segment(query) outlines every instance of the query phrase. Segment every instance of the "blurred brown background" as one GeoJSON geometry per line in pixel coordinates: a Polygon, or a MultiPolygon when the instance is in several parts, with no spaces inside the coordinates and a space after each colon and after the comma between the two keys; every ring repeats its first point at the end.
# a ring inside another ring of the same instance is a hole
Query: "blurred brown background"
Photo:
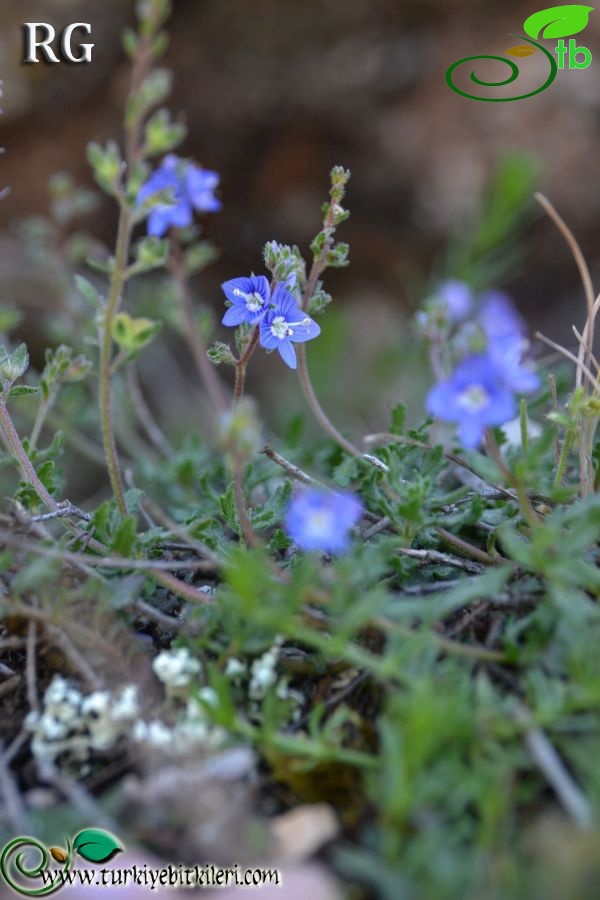
{"type": "MultiPolygon", "coordinates": [[[[352,266],[328,280],[340,307],[348,311],[349,334],[361,333],[353,349],[360,362],[383,337],[389,342],[395,328],[406,338],[407,316],[419,300],[419,289],[449,239],[474,206],[496,159],[507,147],[530,151],[540,162],[539,188],[549,196],[577,234],[597,276],[600,211],[600,12],[591,14],[589,27],[576,38],[597,56],[586,71],[562,71],[550,89],[533,98],[513,103],[476,103],[453,94],[444,83],[445,69],[455,59],[475,53],[503,53],[540,3],[359,0],[174,0],[170,48],[164,63],[176,73],[171,108],[182,111],[190,132],[181,152],[221,172],[224,212],[206,222],[206,233],[222,248],[220,261],[202,277],[203,300],[220,314],[219,280],[261,268],[261,246],[271,238],[304,246],[316,230],[330,166],[337,162],[353,169],[348,202],[353,214],[342,235],[351,243],[352,266]]],[[[128,68],[120,48],[120,32],[132,17],[132,4],[123,0],[1,0],[0,74],[4,81],[1,180],[12,192],[0,206],[1,256],[3,301],[40,306],[39,283],[31,281],[10,233],[13,217],[45,211],[48,177],[59,169],[71,170],[82,182],[92,183],[83,148],[90,139],[119,138],[121,112],[128,82],[128,68]],[[91,65],[20,65],[22,21],[49,21],[57,28],[74,20],[92,23],[95,46],[91,65]]],[[[573,261],[551,222],[540,216],[526,233],[526,264],[507,287],[533,324],[566,341],[565,325],[582,322],[584,303],[573,261]]],[[[110,242],[116,213],[107,198],[86,226],[98,236],[110,242]]]]}

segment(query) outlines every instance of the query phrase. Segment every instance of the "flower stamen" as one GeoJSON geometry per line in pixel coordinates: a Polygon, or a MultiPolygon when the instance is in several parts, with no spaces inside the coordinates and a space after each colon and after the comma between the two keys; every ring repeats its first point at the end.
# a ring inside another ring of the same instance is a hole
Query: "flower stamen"
{"type": "Polygon", "coordinates": [[[243,291],[236,287],[233,291],[234,295],[244,300],[247,308],[250,312],[258,312],[265,303],[265,299],[256,291],[249,293],[243,291]]]}

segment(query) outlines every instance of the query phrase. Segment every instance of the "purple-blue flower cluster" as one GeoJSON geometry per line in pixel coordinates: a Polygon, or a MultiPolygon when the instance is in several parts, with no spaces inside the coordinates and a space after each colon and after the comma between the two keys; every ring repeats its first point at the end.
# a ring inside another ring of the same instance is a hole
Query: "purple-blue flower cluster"
{"type": "Polygon", "coordinates": [[[284,523],[285,530],[301,550],[322,552],[332,554],[342,553],[348,549],[350,542],[350,532],[360,519],[363,513],[363,505],[357,496],[349,492],[334,493],[312,488],[300,491],[292,500],[288,509],[284,523]]]}
{"type": "Polygon", "coordinates": [[[297,364],[294,343],[306,342],[320,335],[320,327],[313,319],[300,309],[294,295],[290,292],[288,282],[280,282],[272,291],[266,276],[252,276],[231,279],[222,285],[222,289],[230,305],[223,318],[223,324],[233,327],[245,323],[260,327],[260,344],[268,351],[277,350],[285,363],[294,370],[297,364]]]}
{"type": "MultiPolygon", "coordinates": [[[[456,424],[460,441],[467,448],[476,447],[482,440],[486,427],[504,425],[517,415],[516,395],[531,393],[539,387],[540,379],[523,360],[529,345],[525,335],[525,326],[508,296],[498,291],[488,291],[478,298],[478,310],[473,321],[462,326],[451,341],[449,331],[445,336],[446,345],[459,354],[459,360],[449,377],[443,378],[429,392],[426,403],[428,412],[440,420],[456,424]]],[[[458,282],[446,282],[439,294],[447,309],[447,320],[457,322],[476,304],[476,299],[468,287],[458,282]]]]}
{"type": "Polygon", "coordinates": [[[193,223],[194,211],[201,213],[218,212],[221,208],[221,202],[214,196],[220,180],[216,172],[202,168],[173,154],[169,154],[164,158],[159,166],[142,186],[137,194],[137,204],[141,205],[160,192],[170,191],[172,199],[166,202],[161,202],[152,207],[149,213],[147,231],[152,236],[161,237],[171,228],[187,228],[193,223]]]}

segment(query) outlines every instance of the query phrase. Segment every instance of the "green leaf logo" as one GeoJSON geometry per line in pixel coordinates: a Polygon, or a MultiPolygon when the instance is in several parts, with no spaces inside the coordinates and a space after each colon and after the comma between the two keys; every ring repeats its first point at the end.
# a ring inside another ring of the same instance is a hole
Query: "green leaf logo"
{"type": "Polygon", "coordinates": [[[84,859],[90,862],[99,863],[107,862],[123,849],[113,835],[105,831],[98,829],[85,829],[77,834],[73,843],[73,849],[84,859]]]}
{"type": "Polygon", "coordinates": [[[534,39],[541,37],[549,39],[566,37],[574,35],[584,30],[588,23],[590,13],[595,8],[587,6],[570,4],[552,7],[538,12],[526,19],[523,26],[526,33],[534,39]]]}

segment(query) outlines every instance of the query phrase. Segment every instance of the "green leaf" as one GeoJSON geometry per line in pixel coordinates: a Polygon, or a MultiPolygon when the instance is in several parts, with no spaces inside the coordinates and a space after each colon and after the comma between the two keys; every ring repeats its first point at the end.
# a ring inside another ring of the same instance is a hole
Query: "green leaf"
{"type": "Polygon", "coordinates": [[[7,384],[11,384],[25,373],[29,365],[29,357],[26,344],[22,343],[12,353],[8,354],[4,345],[0,349],[0,376],[7,384]]]}
{"type": "Polygon", "coordinates": [[[124,517],[115,532],[111,545],[111,550],[116,553],[125,557],[129,557],[133,554],[137,539],[137,524],[135,515],[129,515],[124,517]]]}
{"type": "Polygon", "coordinates": [[[131,488],[125,492],[124,496],[127,512],[130,514],[137,512],[140,508],[146,493],[138,488],[131,488]]]}
{"type": "Polygon", "coordinates": [[[235,502],[234,484],[232,482],[225,493],[220,496],[218,501],[221,513],[226,523],[235,533],[239,533],[239,524],[235,502]]]}
{"type": "Polygon", "coordinates": [[[108,832],[98,829],[85,829],[77,834],[73,843],[73,849],[84,859],[90,862],[99,863],[107,862],[123,849],[115,837],[108,832]]]}
{"type": "Polygon", "coordinates": [[[523,26],[526,33],[534,39],[541,37],[549,39],[560,38],[574,35],[584,30],[588,23],[589,13],[595,8],[582,5],[570,4],[548,8],[535,13],[526,19],[523,26]]]}
{"type": "Polygon", "coordinates": [[[148,121],[145,128],[145,140],[144,151],[147,156],[167,153],[175,148],[186,137],[186,127],[182,124],[171,121],[168,111],[160,108],[148,121]]]}
{"type": "Polygon", "coordinates": [[[292,491],[292,487],[291,482],[287,481],[284,484],[279,486],[265,504],[258,510],[254,510],[251,515],[251,522],[256,529],[272,527],[280,523],[284,516],[289,505],[292,491]]]}
{"type": "Polygon", "coordinates": [[[138,273],[145,272],[165,266],[168,259],[170,245],[168,240],[162,240],[153,236],[148,236],[140,241],[136,248],[136,264],[135,268],[138,273]]]}
{"type": "Polygon", "coordinates": [[[172,81],[172,74],[167,69],[154,69],[148,74],[139,87],[128,99],[126,110],[126,125],[131,125],[141,120],[152,108],[161,104],[166,98],[170,92],[172,81]]]}
{"type": "Polygon", "coordinates": [[[136,353],[152,341],[162,327],[162,323],[145,318],[133,318],[128,314],[123,312],[118,314],[113,321],[112,336],[116,343],[125,350],[131,353],[136,353]]]}
{"type": "Polygon", "coordinates": [[[102,189],[112,196],[118,196],[119,181],[124,165],[118,145],[113,141],[108,141],[105,147],[93,142],[89,143],[87,148],[88,158],[93,170],[96,180],[102,189]]]}
{"type": "Polygon", "coordinates": [[[217,341],[207,350],[207,356],[214,365],[218,365],[222,363],[233,366],[237,363],[229,345],[219,341],[217,341]]]}
{"type": "Polygon", "coordinates": [[[406,417],[406,408],[403,403],[399,403],[391,410],[391,417],[390,432],[394,435],[399,435],[403,434],[406,417]]]}
{"type": "Polygon", "coordinates": [[[102,299],[95,287],[88,279],[80,275],[75,275],[74,279],[77,287],[82,296],[92,305],[94,309],[100,309],[102,306],[102,299]]]}
{"type": "Polygon", "coordinates": [[[11,388],[8,394],[9,398],[20,396],[35,394],[40,393],[40,388],[35,386],[19,385],[11,388]]]}

